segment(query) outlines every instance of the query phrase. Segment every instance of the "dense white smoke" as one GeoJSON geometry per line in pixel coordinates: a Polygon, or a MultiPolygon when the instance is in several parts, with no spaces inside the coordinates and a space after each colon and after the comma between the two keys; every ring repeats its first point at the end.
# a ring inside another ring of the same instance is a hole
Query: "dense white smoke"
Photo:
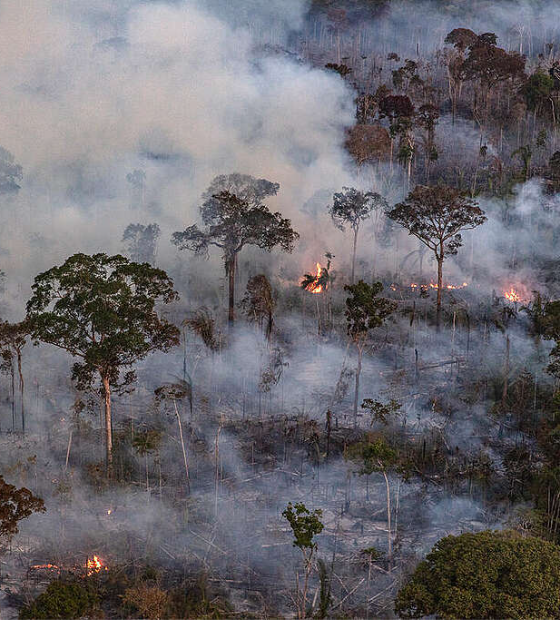
{"type": "Polygon", "coordinates": [[[304,5],[298,2],[269,4],[255,18],[254,7],[244,5],[246,12],[228,9],[225,2],[49,2],[41,0],[19,6],[9,2],[0,8],[0,52],[2,56],[0,106],[1,143],[23,167],[24,177],[18,197],[4,198],[3,267],[11,281],[20,276],[27,287],[31,277],[77,251],[120,251],[122,231],[130,221],[158,222],[163,230],[159,251],[165,267],[165,255],[174,251],[169,242],[169,233],[196,221],[199,196],[214,175],[236,171],[280,182],[281,191],[273,206],[293,218],[301,205],[323,185],[338,187],[347,179],[342,143],[344,130],[352,121],[352,93],[336,75],[309,67],[285,57],[256,55],[251,29],[261,20],[283,36],[302,21],[304,5]],[[139,191],[126,177],[136,169],[146,174],[139,191]],[[244,14],[251,15],[251,24],[243,24],[244,14]]]}

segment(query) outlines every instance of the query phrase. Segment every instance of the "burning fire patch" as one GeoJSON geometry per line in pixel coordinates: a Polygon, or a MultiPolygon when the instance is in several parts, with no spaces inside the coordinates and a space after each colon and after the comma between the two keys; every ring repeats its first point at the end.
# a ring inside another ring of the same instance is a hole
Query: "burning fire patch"
{"type": "Polygon", "coordinates": [[[104,566],[101,560],[97,555],[93,555],[92,559],[88,557],[86,562],[87,574],[89,576],[100,573],[102,569],[103,570],[108,570],[107,566],[104,566]]]}
{"type": "Polygon", "coordinates": [[[321,283],[321,278],[323,270],[320,264],[316,262],[316,274],[313,280],[304,287],[306,291],[310,292],[314,294],[322,293],[324,289],[323,285],[321,283]]]}
{"type": "Polygon", "coordinates": [[[511,287],[509,291],[504,291],[504,296],[508,301],[513,302],[520,302],[521,300],[521,296],[517,293],[513,287],[511,287]]]}

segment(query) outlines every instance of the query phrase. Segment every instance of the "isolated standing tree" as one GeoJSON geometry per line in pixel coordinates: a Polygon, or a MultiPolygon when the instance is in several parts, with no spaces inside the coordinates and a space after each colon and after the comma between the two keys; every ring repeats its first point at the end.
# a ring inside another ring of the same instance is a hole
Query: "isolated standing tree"
{"type": "Polygon", "coordinates": [[[386,505],[388,529],[388,558],[390,562],[392,558],[392,545],[391,492],[388,474],[390,469],[396,465],[398,458],[398,454],[396,450],[387,443],[383,436],[360,442],[350,447],[347,453],[347,458],[359,463],[361,467],[359,471],[360,475],[365,475],[367,481],[372,473],[377,472],[382,473],[385,482],[386,490],[386,505]]]}
{"type": "Polygon", "coordinates": [[[381,326],[385,320],[396,308],[396,304],[386,299],[377,296],[383,291],[383,283],[377,282],[370,285],[361,280],[356,284],[344,287],[350,295],[346,300],[346,309],[345,314],[347,322],[347,332],[356,346],[358,354],[358,363],[355,378],[355,390],[353,408],[353,420],[354,428],[357,428],[357,417],[361,369],[363,352],[369,332],[381,326]]]}
{"type": "Polygon", "coordinates": [[[384,197],[377,193],[373,192],[364,192],[348,187],[343,187],[341,192],[333,194],[333,201],[329,208],[329,212],[336,227],[343,231],[347,225],[350,226],[353,232],[353,247],[351,273],[351,284],[354,284],[355,274],[355,264],[358,236],[361,223],[368,218],[375,209],[386,209],[388,205],[384,197]]]}
{"type": "Polygon", "coordinates": [[[437,285],[436,322],[438,329],[440,325],[443,284],[443,262],[448,255],[455,255],[462,244],[462,238],[460,231],[473,229],[485,222],[486,218],[476,202],[454,188],[446,186],[417,186],[402,203],[398,204],[385,214],[408,230],[410,234],[415,236],[433,252],[438,266],[437,285]]]}
{"type": "MultiPolygon", "coordinates": [[[[190,226],[183,231],[173,233],[172,242],[181,250],[189,250],[200,255],[207,255],[209,246],[216,246],[222,250],[224,263],[229,286],[228,321],[233,324],[235,317],[235,277],[238,255],[246,245],[254,245],[269,252],[278,245],[283,251],[291,252],[295,241],[300,236],[292,229],[290,220],[283,218],[279,212],[273,213],[264,205],[259,202],[262,192],[258,192],[250,199],[242,198],[226,189],[206,199],[200,210],[205,229],[201,230],[197,225],[190,226]]],[[[246,195],[252,194],[247,190],[246,195]]]]}
{"type": "Polygon", "coordinates": [[[154,350],[166,351],[179,344],[179,329],[158,314],[155,306],[159,303],[167,304],[178,299],[173,283],[164,271],[145,264],[133,263],[121,255],[109,256],[100,253],[94,255],[76,254],[67,259],[65,263],[38,275],[32,287],[33,294],[27,305],[28,316],[32,337],[36,340],[57,346],[80,360],[73,367],[73,378],[81,389],[90,388],[98,377],[104,397],[107,475],[111,478],[113,467],[111,393],[113,388],[120,389],[131,384],[136,378],[133,366],[154,350]]]}
{"type": "Polygon", "coordinates": [[[304,567],[304,580],[301,586],[297,580],[297,608],[298,618],[302,619],[307,617],[307,596],[309,585],[309,578],[313,570],[313,564],[314,556],[317,550],[317,544],[314,540],[314,537],[322,532],[324,526],[321,520],[322,514],[321,510],[317,509],[312,512],[302,503],[297,503],[293,506],[290,502],[281,515],[289,522],[294,537],[293,546],[299,548],[302,554],[304,567]]]}

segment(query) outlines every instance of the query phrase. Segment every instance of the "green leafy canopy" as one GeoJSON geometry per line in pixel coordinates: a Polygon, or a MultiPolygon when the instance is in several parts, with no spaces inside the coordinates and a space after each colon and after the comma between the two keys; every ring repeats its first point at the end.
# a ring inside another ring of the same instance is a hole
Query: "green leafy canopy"
{"type": "MultiPolygon", "coordinates": [[[[179,331],[177,327],[160,316],[156,310],[156,303],[167,304],[178,299],[173,283],[164,271],[145,263],[134,263],[119,255],[111,256],[101,253],[92,256],[80,253],[72,256],[63,264],[38,275],[32,287],[33,293],[27,307],[31,335],[36,340],[54,345],[81,359],[74,367],[73,377],[81,385],[88,385],[96,372],[109,379],[113,385],[118,385],[121,367],[129,367],[155,350],[167,350],[179,343],[179,331]]],[[[128,384],[133,378],[133,373],[127,373],[123,383],[128,384]]]]}

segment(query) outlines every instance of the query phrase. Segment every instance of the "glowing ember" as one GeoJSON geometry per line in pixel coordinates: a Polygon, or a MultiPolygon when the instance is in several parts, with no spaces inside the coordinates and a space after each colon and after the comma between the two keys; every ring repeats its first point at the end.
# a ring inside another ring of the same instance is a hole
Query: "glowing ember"
{"type": "MultiPolygon", "coordinates": [[[[445,284],[444,283],[443,288],[449,290],[456,290],[464,288],[468,286],[468,283],[464,282],[462,284],[458,285],[449,284],[445,284]]],[[[438,289],[438,284],[431,281],[429,285],[431,289],[438,289]]]]}
{"type": "Polygon", "coordinates": [[[56,565],[52,564],[48,563],[49,564],[40,564],[31,566],[31,569],[34,570],[46,569],[53,570],[57,570],[60,568],[56,565]]]}
{"type": "MultiPolygon", "coordinates": [[[[425,289],[429,288],[434,289],[438,289],[438,284],[432,281],[428,284],[424,285],[425,284],[419,285],[416,283],[412,283],[409,285],[412,290],[415,290],[419,288],[425,289]]],[[[456,285],[452,284],[444,284],[442,288],[449,290],[457,290],[462,289],[468,287],[468,282],[464,282],[461,284],[456,285]]]]}
{"type": "Polygon", "coordinates": [[[316,262],[316,275],[313,281],[308,284],[304,289],[314,294],[322,293],[324,289],[323,285],[318,283],[323,271],[320,264],[316,262]]]}
{"type": "Polygon", "coordinates": [[[504,292],[504,296],[508,301],[513,302],[520,302],[521,300],[521,296],[517,293],[513,287],[510,287],[510,290],[504,292]]]}
{"type": "Polygon", "coordinates": [[[104,567],[99,557],[95,555],[91,558],[88,558],[86,563],[87,573],[88,576],[99,573],[102,569],[107,570],[107,567],[104,567]]]}

